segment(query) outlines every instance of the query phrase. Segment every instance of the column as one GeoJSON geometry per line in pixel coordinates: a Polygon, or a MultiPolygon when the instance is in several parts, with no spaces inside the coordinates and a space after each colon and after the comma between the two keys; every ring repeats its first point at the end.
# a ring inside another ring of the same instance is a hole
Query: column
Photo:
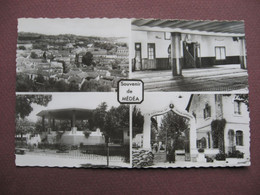
{"type": "Polygon", "coordinates": [[[196,125],[195,120],[196,119],[192,118],[190,120],[190,138],[189,136],[190,142],[190,147],[191,161],[196,162],[198,154],[198,152],[196,142],[197,138],[196,129],[196,125]]]}
{"type": "Polygon", "coordinates": [[[76,121],[76,117],[75,110],[73,110],[72,113],[72,124],[71,128],[72,134],[76,133],[77,130],[75,125],[76,121]]]}
{"type": "Polygon", "coordinates": [[[52,124],[51,123],[51,116],[49,114],[48,119],[48,133],[50,133],[52,124]]]}
{"type": "Polygon", "coordinates": [[[241,69],[247,69],[246,56],[246,52],[245,41],[245,37],[240,37],[240,61],[241,69]]]}
{"type": "Polygon", "coordinates": [[[175,76],[180,76],[182,75],[182,71],[181,54],[181,33],[173,32],[175,33],[171,33],[171,51],[172,69],[172,75],[175,76]]]}
{"type": "Polygon", "coordinates": [[[55,119],[53,117],[52,122],[52,129],[55,129],[55,119]]]}
{"type": "Polygon", "coordinates": [[[45,116],[42,116],[42,131],[45,132],[45,116]]]}
{"type": "Polygon", "coordinates": [[[149,150],[151,149],[151,119],[149,115],[145,115],[144,118],[143,134],[143,148],[149,150]]]}

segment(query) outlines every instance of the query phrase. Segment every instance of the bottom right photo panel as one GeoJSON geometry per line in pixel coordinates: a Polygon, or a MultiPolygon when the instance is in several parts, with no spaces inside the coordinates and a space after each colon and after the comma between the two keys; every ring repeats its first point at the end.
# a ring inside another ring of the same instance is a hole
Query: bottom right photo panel
{"type": "Polygon", "coordinates": [[[250,139],[248,94],[214,94],[202,93],[198,94],[184,93],[151,93],[145,93],[144,100],[142,104],[132,106],[132,167],[137,168],[156,168],[201,167],[225,167],[246,166],[250,166],[250,139]]]}

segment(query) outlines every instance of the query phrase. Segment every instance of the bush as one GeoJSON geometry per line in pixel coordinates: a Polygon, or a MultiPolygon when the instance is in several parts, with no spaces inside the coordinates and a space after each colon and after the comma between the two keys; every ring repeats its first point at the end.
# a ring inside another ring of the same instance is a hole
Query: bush
{"type": "Polygon", "coordinates": [[[217,159],[215,160],[224,161],[225,160],[227,155],[224,153],[218,153],[215,158],[217,159]]]}
{"type": "Polygon", "coordinates": [[[214,161],[212,157],[206,156],[205,155],[206,161],[207,162],[213,162],[214,161]]]}
{"type": "Polygon", "coordinates": [[[236,150],[232,152],[229,152],[228,154],[228,158],[244,158],[244,153],[239,151],[240,150],[236,150]]]}
{"type": "Polygon", "coordinates": [[[204,149],[203,148],[199,148],[198,151],[200,153],[204,153],[204,149]]]}

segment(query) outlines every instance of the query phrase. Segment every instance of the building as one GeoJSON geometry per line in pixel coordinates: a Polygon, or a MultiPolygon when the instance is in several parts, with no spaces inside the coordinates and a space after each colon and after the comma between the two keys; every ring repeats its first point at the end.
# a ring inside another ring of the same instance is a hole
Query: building
{"type": "Polygon", "coordinates": [[[132,67],[133,71],[144,70],[172,70],[172,74],[175,76],[182,75],[182,69],[187,68],[192,68],[209,67],[215,65],[236,64],[240,64],[242,69],[247,69],[246,58],[244,24],[242,21],[196,21],[174,20],[137,19],[132,20],[132,67]]]}
{"type": "Polygon", "coordinates": [[[93,145],[104,144],[105,142],[104,136],[102,134],[98,128],[95,132],[90,132],[89,136],[85,138],[84,131],[78,131],[76,125],[76,120],[87,120],[91,117],[93,110],[89,109],[71,108],[66,108],[62,109],[55,109],[43,110],[36,115],[42,118],[42,123],[43,133],[48,143],[60,143],[70,145],[78,145],[81,143],[88,145],[93,145]],[[55,129],[55,123],[59,120],[71,120],[71,130],[69,131],[65,131],[64,129],[60,129],[57,131],[53,130],[55,129]],[[57,140],[57,136],[60,131],[63,132],[61,135],[59,140],[57,140]],[[46,128],[45,122],[46,118],[48,120],[48,124],[46,128]]]}
{"type": "Polygon", "coordinates": [[[224,95],[216,94],[214,95],[202,94],[191,95],[190,101],[187,108],[188,112],[195,117],[196,125],[196,138],[197,148],[203,148],[205,155],[211,156],[211,157],[221,152],[231,155],[238,151],[244,154],[243,159],[249,161],[249,115],[248,108],[244,101],[243,97],[247,95],[224,95]],[[225,125],[223,131],[223,143],[222,145],[219,140],[213,137],[215,136],[213,122],[220,123],[221,120],[225,120],[225,125]]]}
{"type": "MultiPolygon", "coordinates": [[[[249,122],[248,99],[247,94],[196,94],[192,94],[188,103],[186,109],[179,109],[178,105],[170,102],[168,106],[159,110],[144,114],[143,134],[137,136],[142,136],[142,141],[138,140],[141,138],[136,136],[133,141],[137,145],[143,144],[141,150],[153,151],[152,148],[154,140],[152,140],[152,119],[164,115],[169,112],[172,112],[188,121],[187,128],[181,133],[180,137],[183,141],[182,149],[175,150],[176,160],[177,161],[204,162],[202,163],[212,162],[216,160],[223,160],[221,165],[226,165],[226,163],[234,163],[231,165],[236,165],[240,164],[245,165],[250,165],[249,138],[249,122]]],[[[156,162],[165,162],[167,150],[163,153],[154,154],[155,158],[161,158],[156,162]]],[[[166,138],[166,145],[173,141],[171,136],[170,140],[166,138]]],[[[164,105],[168,105],[166,101],[164,105]]]]}

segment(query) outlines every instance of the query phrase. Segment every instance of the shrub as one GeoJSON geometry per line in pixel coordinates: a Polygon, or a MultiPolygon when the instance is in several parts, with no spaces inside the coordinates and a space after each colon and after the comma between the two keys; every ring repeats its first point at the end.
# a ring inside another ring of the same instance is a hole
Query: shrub
{"type": "Polygon", "coordinates": [[[208,156],[205,156],[206,160],[206,162],[213,162],[213,158],[208,156]]]}
{"type": "Polygon", "coordinates": [[[198,151],[200,153],[204,153],[204,149],[203,148],[199,148],[198,151]]]}
{"type": "Polygon", "coordinates": [[[215,158],[217,159],[215,160],[224,161],[225,160],[227,155],[224,153],[218,153],[215,158]]]}
{"type": "Polygon", "coordinates": [[[244,158],[244,153],[239,151],[240,150],[236,150],[232,152],[230,152],[228,153],[228,157],[231,158],[244,158]]]}

